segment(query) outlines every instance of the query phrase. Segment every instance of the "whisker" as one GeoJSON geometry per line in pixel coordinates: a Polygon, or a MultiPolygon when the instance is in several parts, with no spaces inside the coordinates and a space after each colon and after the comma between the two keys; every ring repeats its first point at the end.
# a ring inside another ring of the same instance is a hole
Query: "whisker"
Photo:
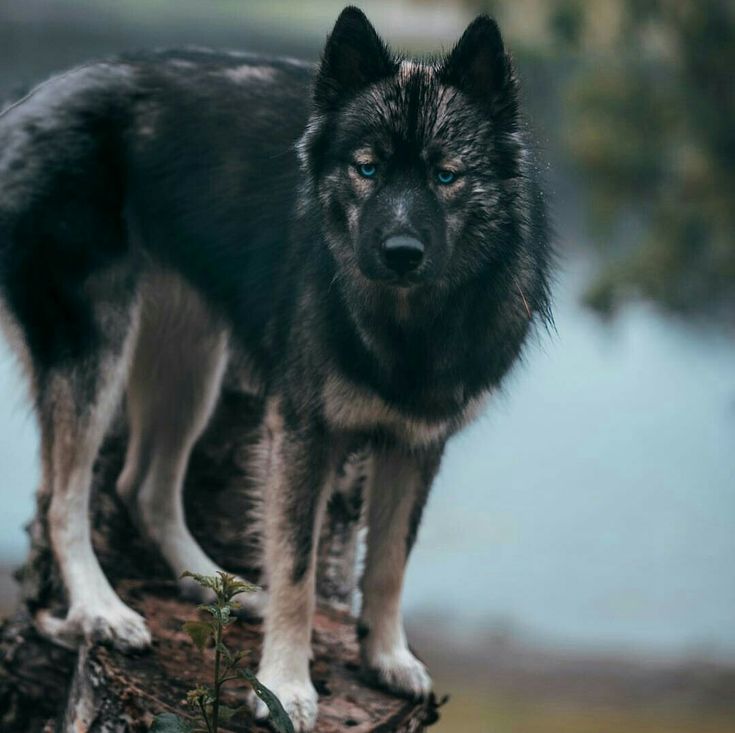
{"type": "Polygon", "coordinates": [[[532,319],[532,313],[527,300],[519,282],[517,278],[514,275],[514,281],[518,290],[518,291],[521,296],[529,319],[532,319]]]}

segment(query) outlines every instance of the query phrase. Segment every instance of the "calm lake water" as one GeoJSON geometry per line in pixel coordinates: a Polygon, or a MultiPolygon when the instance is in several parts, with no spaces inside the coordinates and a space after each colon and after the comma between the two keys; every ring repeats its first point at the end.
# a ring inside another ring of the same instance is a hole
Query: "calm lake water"
{"type": "MultiPolygon", "coordinates": [[[[452,442],[430,502],[408,576],[406,606],[408,614],[438,613],[459,631],[480,624],[515,630],[545,643],[670,655],[706,653],[735,659],[735,340],[665,318],[643,304],[629,307],[608,326],[578,306],[578,294],[588,266],[578,258],[569,262],[556,290],[558,335],[542,336],[482,419],[452,442]]],[[[3,343],[0,355],[0,559],[15,561],[22,557],[27,543],[20,526],[31,516],[38,474],[36,464],[37,437],[17,368],[3,343]]]]}

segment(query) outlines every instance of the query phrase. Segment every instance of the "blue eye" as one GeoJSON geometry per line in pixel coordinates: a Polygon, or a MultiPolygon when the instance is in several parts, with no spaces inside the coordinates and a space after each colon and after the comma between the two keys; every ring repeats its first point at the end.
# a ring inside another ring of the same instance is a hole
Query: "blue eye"
{"type": "Polygon", "coordinates": [[[437,181],[442,185],[448,185],[452,183],[456,180],[456,174],[450,170],[442,169],[437,172],[436,177],[437,181]]]}
{"type": "Polygon", "coordinates": [[[365,178],[373,178],[378,170],[375,165],[370,163],[366,163],[358,165],[358,171],[361,176],[365,178]]]}

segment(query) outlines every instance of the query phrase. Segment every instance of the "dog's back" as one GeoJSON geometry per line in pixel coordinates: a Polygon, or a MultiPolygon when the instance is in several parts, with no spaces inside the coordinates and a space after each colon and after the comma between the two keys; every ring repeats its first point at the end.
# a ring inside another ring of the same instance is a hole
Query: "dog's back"
{"type": "Polygon", "coordinates": [[[118,490],[175,571],[192,570],[212,575],[218,569],[204,554],[187,531],[179,498],[190,448],[208,422],[228,359],[231,326],[237,324],[237,344],[245,350],[253,384],[261,384],[267,361],[266,341],[279,281],[287,259],[288,228],[299,173],[295,144],[306,123],[311,68],[305,63],[202,51],[132,56],[82,67],[47,81],[0,115],[0,302],[3,322],[28,372],[40,422],[45,491],[51,492],[49,527],[69,596],[69,613],[64,620],[41,614],[38,625],[53,638],[71,643],[81,636],[108,639],[122,647],[147,645],[150,637],[141,618],[118,600],[103,575],[92,551],[86,519],[90,472],[101,441],[125,389],[132,436],[118,490]]]}
{"type": "Polygon", "coordinates": [[[95,349],[95,323],[84,288],[92,286],[94,273],[116,271],[117,298],[130,299],[135,291],[136,272],[147,257],[179,272],[244,327],[246,341],[259,341],[262,324],[268,319],[272,285],[283,258],[298,169],[294,145],[306,122],[310,66],[296,62],[262,60],[255,57],[192,51],[125,58],[117,61],[83,67],[46,82],[0,117],[0,282],[6,308],[20,325],[35,363],[51,369],[59,361],[79,358],[95,349]]]}

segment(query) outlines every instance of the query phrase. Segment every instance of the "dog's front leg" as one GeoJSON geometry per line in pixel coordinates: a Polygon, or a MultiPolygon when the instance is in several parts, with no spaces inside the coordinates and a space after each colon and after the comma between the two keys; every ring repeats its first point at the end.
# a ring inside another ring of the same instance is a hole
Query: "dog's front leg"
{"type": "MultiPolygon", "coordinates": [[[[317,715],[317,694],[310,680],[311,639],[312,621],[315,604],[315,576],[316,546],[327,492],[334,470],[334,449],[324,432],[314,425],[287,426],[279,414],[277,405],[270,405],[266,422],[269,447],[265,493],[265,561],[269,590],[266,610],[263,649],[258,676],[261,682],[277,695],[292,721],[297,732],[312,731],[317,715]]],[[[256,717],[266,717],[268,713],[264,703],[254,700],[256,717]]]]}
{"type": "Polygon", "coordinates": [[[400,606],[405,566],[414,541],[425,503],[442,454],[443,445],[419,451],[404,451],[396,448],[380,451],[374,455],[374,474],[369,496],[367,553],[362,583],[363,604],[358,627],[363,665],[379,684],[397,693],[416,698],[426,696],[431,690],[431,680],[424,666],[409,650],[404,630],[400,606]]]}

